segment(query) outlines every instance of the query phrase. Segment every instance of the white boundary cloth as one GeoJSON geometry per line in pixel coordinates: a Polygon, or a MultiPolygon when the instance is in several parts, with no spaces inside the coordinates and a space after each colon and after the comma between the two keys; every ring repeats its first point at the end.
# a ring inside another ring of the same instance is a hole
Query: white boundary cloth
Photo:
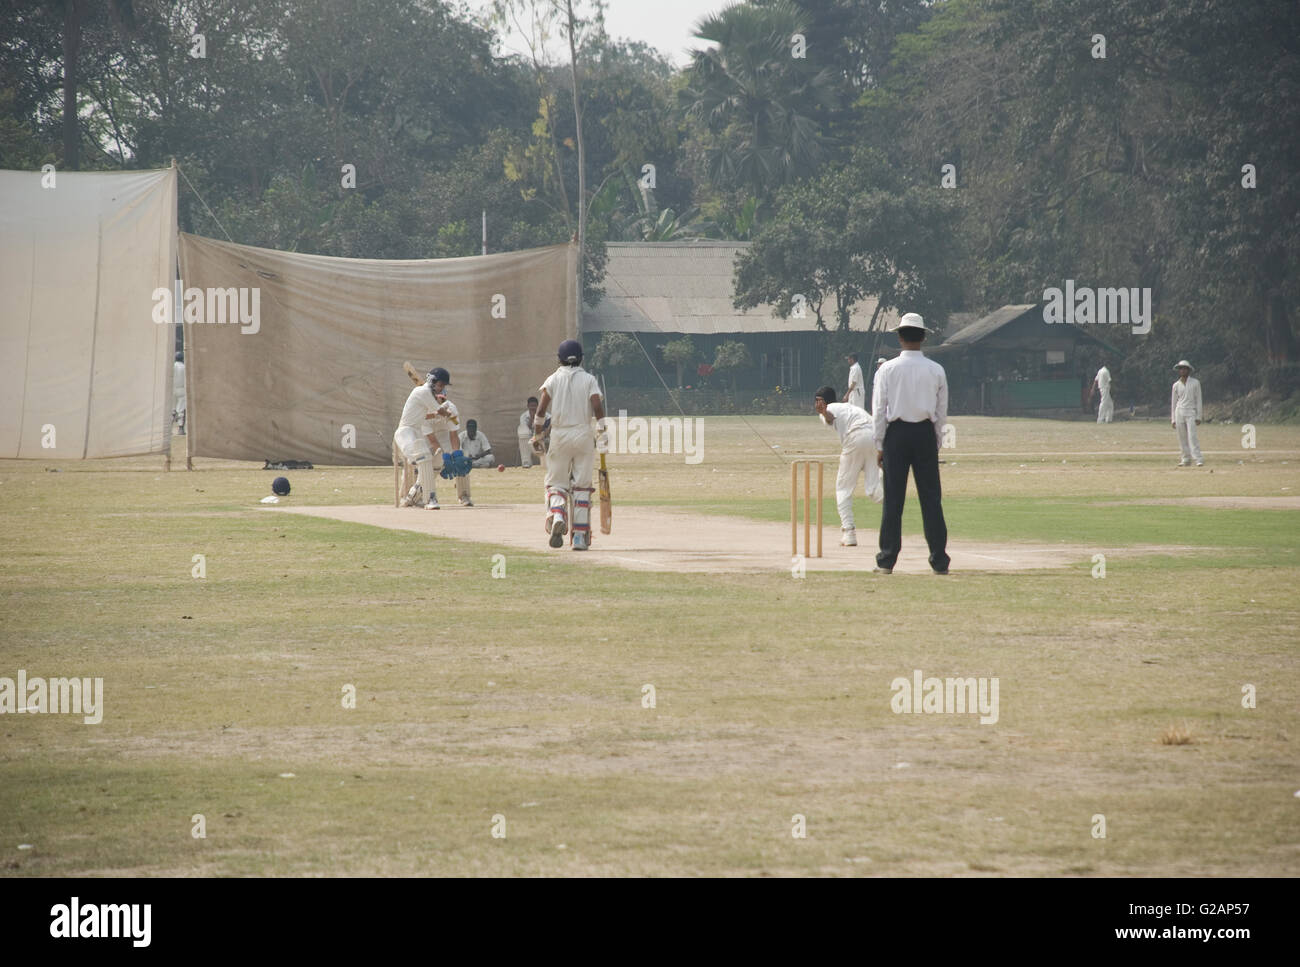
{"type": "Polygon", "coordinates": [[[386,465],[391,461],[391,437],[412,387],[401,366],[408,360],[422,372],[435,365],[450,370],[448,394],[463,413],[473,413],[489,439],[508,439],[517,420],[520,387],[534,387],[556,366],[555,349],[571,332],[576,294],[576,246],[564,245],[464,258],[392,261],[307,255],[231,244],[182,233],[180,239],[190,408],[187,420],[190,454],[239,460],[302,459],[321,464],[386,465]],[[190,289],[249,290],[256,288],[259,317],[256,326],[191,320],[190,289]]]}
{"type": "Polygon", "coordinates": [[[41,172],[0,171],[0,458],[80,459],[170,452],[174,342],[173,315],[155,323],[155,290],[172,291],[176,268],[176,169],[135,172],[56,172],[52,188],[41,172]]]}

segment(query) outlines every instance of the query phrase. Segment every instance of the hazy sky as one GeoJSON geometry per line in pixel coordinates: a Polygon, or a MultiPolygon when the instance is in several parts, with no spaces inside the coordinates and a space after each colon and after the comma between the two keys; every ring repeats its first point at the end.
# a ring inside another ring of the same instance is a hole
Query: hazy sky
{"type": "MultiPolygon", "coordinates": [[[[612,37],[643,41],[657,48],[678,66],[683,66],[688,60],[685,49],[701,44],[692,38],[692,27],[701,17],[730,5],[734,0],[609,0],[606,15],[606,29],[612,37]]],[[[492,0],[464,0],[471,10],[482,11],[490,9],[492,0]]],[[[504,45],[507,52],[522,52],[526,49],[520,40],[507,38],[504,45]]]]}

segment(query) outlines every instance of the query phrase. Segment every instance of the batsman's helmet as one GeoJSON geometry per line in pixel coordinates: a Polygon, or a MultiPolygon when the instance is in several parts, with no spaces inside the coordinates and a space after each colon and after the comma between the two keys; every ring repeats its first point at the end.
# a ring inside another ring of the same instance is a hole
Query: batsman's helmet
{"type": "Polygon", "coordinates": [[[583,355],[583,347],[577,340],[566,340],[559,345],[557,353],[560,362],[564,364],[573,365],[582,361],[583,355]]]}
{"type": "Polygon", "coordinates": [[[441,382],[449,385],[451,381],[449,372],[445,368],[439,367],[435,367],[428,372],[426,380],[430,382],[441,382]]]}
{"type": "Polygon", "coordinates": [[[281,476],[275,478],[272,482],[272,489],[273,493],[279,496],[284,496],[290,494],[290,484],[286,477],[281,476]]]}

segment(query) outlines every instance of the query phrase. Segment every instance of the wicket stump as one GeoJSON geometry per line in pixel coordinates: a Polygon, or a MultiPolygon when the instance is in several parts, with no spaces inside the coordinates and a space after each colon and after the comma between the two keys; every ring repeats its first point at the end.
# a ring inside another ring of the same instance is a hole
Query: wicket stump
{"type": "Polygon", "coordinates": [[[810,557],[811,531],[811,519],[810,515],[812,499],[811,476],[813,463],[816,465],[816,508],[817,528],[816,557],[822,557],[823,525],[822,500],[823,490],[823,462],[819,460],[794,460],[791,465],[791,492],[790,496],[792,557],[798,556],[798,510],[800,486],[799,481],[799,467],[803,467],[803,480],[802,484],[803,500],[804,558],[810,557]]]}

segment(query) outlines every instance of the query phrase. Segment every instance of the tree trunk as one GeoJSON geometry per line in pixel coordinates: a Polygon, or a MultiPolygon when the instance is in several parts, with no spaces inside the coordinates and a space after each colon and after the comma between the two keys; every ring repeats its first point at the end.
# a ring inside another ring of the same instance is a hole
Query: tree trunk
{"type": "Polygon", "coordinates": [[[576,47],[576,25],[573,5],[575,0],[565,0],[568,30],[568,41],[570,50],[576,137],[578,156],[578,227],[577,236],[578,252],[577,267],[578,279],[575,318],[576,332],[581,333],[583,294],[582,282],[584,273],[587,212],[585,165],[585,144],[583,136],[581,98],[576,47]]]}
{"type": "Polygon", "coordinates": [[[68,170],[78,170],[80,162],[80,137],[77,107],[77,97],[79,54],[82,38],[82,28],[84,8],[84,0],[64,0],[64,26],[62,42],[64,63],[63,76],[63,141],[64,167],[68,170]]]}

